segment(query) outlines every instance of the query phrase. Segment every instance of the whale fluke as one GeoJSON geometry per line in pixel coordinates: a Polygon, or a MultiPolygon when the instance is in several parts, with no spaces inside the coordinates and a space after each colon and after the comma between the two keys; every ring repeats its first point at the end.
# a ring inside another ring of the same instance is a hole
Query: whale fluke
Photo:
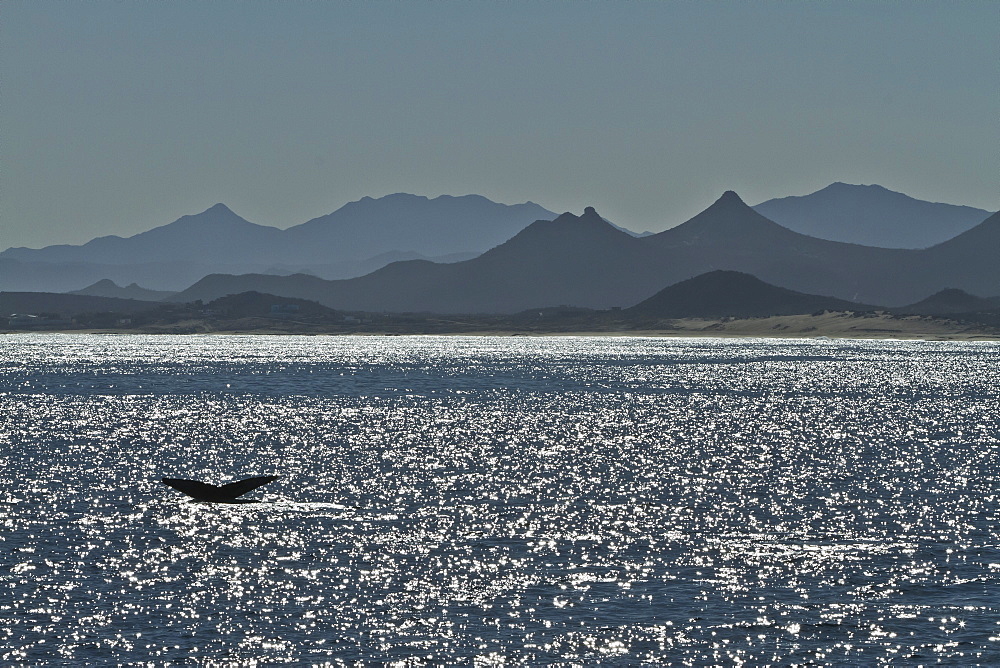
{"type": "Polygon", "coordinates": [[[261,486],[277,480],[279,476],[260,476],[246,479],[218,486],[194,480],[171,478],[163,478],[161,482],[199,501],[222,503],[246,503],[252,501],[237,500],[237,498],[261,486]]]}

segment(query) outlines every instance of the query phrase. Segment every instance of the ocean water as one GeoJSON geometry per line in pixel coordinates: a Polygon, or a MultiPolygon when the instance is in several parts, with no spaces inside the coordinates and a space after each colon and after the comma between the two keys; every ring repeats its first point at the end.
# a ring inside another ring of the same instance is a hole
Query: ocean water
{"type": "Polygon", "coordinates": [[[1000,665],[1000,344],[990,343],[563,337],[338,337],[11,335],[0,339],[0,665],[278,665],[639,665],[1000,665]],[[218,482],[272,473],[282,478],[249,494],[259,504],[194,503],[157,481],[166,475],[218,482]]]}

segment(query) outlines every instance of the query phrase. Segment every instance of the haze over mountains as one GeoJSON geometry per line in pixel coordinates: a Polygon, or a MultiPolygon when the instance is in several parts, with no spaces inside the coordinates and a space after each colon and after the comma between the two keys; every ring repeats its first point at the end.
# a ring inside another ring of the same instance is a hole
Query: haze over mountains
{"type": "MultiPolygon", "coordinates": [[[[208,301],[247,290],[315,301],[342,310],[402,312],[503,313],[561,305],[601,309],[633,306],[665,287],[714,270],[742,271],[781,288],[853,302],[894,306],[913,303],[949,287],[981,296],[1000,295],[1000,224],[996,213],[954,237],[923,250],[872,247],[821,239],[781,226],[747,205],[734,192],[727,192],[712,206],[685,223],[653,235],[639,235],[610,224],[589,206],[582,215],[556,215],[532,203],[508,206],[477,196],[427,198],[401,194],[352,202],[331,214],[285,230],[252,224],[222,205],[126,239],[105,236],[80,246],[53,246],[38,250],[15,248],[0,253],[0,290],[67,291],[106,297],[208,301]],[[326,281],[315,274],[353,278],[326,281]]],[[[833,185],[807,197],[771,200],[755,208],[814,212],[806,224],[798,217],[798,227],[826,218],[828,227],[856,211],[858,201],[872,201],[874,210],[899,204],[912,215],[884,214],[881,235],[894,228],[897,243],[908,234],[901,222],[958,210],[969,216],[975,209],[921,202],[876,186],[833,185]]]]}
{"type": "Polygon", "coordinates": [[[887,248],[926,248],[945,241],[971,228],[986,219],[991,212],[971,207],[922,201],[877,185],[854,185],[837,182],[809,195],[772,199],[753,207],[757,212],[791,230],[822,239],[887,248]]]}
{"type": "Polygon", "coordinates": [[[788,230],[760,215],[730,191],[700,214],[681,225],[647,237],[635,238],[610,226],[589,206],[580,217],[567,213],[551,221],[537,220],[510,240],[472,260],[447,265],[420,261],[395,263],[361,278],[327,282],[310,276],[210,275],[173,299],[207,299],[247,290],[312,299],[334,308],[357,310],[508,313],[544,306],[567,305],[593,308],[626,307],[637,303],[666,286],[718,268],[749,273],[769,283],[803,292],[870,304],[893,305],[909,304],[949,286],[978,295],[1000,295],[1000,269],[996,266],[1000,241],[1000,213],[953,239],[926,250],[883,249],[817,239],[788,230]]]}
{"type": "Polygon", "coordinates": [[[514,205],[499,204],[477,195],[433,198],[398,193],[377,199],[367,197],[344,206],[333,213],[284,230],[250,223],[220,203],[199,214],[185,216],[172,223],[126,238],[114,236],[98,238],[80,246],[58,245],[41,249],[11,248],[0,253],[0,290],[76,291],[105,278],[120,284],[137,283],[147,289],[180,291],[207,274],[221,272],[238,274],[252,272],[283,274],[305,272],[328,278],[358,276],[397,260],[420,258],[448,261],[466,260],[512,237],[530,223],[541,218],[555,218],[555,214],[531,202],[514,205]]]}

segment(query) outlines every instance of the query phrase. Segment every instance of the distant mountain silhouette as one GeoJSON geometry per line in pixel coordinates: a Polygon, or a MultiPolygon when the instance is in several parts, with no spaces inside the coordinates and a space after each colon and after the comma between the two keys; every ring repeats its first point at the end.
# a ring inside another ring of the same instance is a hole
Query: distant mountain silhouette
{"type": "Polygon", "coordinates": [[[752,207],[759,213],[791,230],[822,239],[887,248],[925,248],[942,242],[970,229],[987,218],[991,212],[971,207],[922,201],[877,185],[854,185],[837,182],[809,195],[772,199],[752,207]]]}
{"type": "Polygon", "coordinates": [[[425,311],[440,312],[515,312],[538,305],[585,302],[603,307],[618,304],[619,295],[635,280],[629,276],[633,248],[642,240],[616,229],[603,220],[591,207],[580,217],[567,213],[552,220],[538,220],[506,242],[471,260],[452,264],[438,264],[418,260],[394,263],[365,276],[341,281],[324,281],[301,275],[288,277],[212,275],[176,296],[175,300],[208,299],[249,289],[276,294],[300,296],[340,309],[403,312],[425,311]]]}
{"type": "Polygon", "coordinates": [[[28,262],[39,261],[50,263],[82,263],[116,265],[171,262],[187,262],[209,264],[250,264],[264,266],[270,261],[269,249],[279,242],[282,232],[276,228],[257,225],[242,218],[222,204],[217,204],[200,214],[184,216],[173,222],[127,238],[115,236],[100,237],[80,246],[58,245],[40,249],[12,248],[0,253],[0,257],[28,262]]]}
{"type": "Polygon", "coordinates": [[[642,241],[657,245],[660,259],[669,258],[675,269],[683,269],[690,277],[711,269],[730,269],[749,273],[769,283],[811,294],[827,295],[869,304],[903,304],[951,285],[986,295],[1000,292],[1000,272],[997,268],[997,250],[1000,246],[1000,228],[996,214],[962,235],[931,248],[922,250],[886,249],[823,240],[794,232],[771,221],[744,204],[735,193],[730,192],[688,222],[642,241]]]}
{"type": "Polygon", "coordinates": [[[334,212],[288,229],[285,233],[283,261],[308,265],[368,259],[388,252],[411,252],[430,257],[459,253],[481,253],[507,240],[533,221],[542,218],[554,218],[555,214],[532,202],[514,205],[499,204],[479,195],[427,197],[401,193],[375,199],[368,197],[345,205],[334,212]]]}
{"type": "Polygon", "coordinates": [[[818,311],[833,311],[866,310],[874,308],[845,300],[801,293],[768,284],[749,274],[733,271],[715,270],[670,286],[623,312],[631,317],[635,315],[662,318],[709,318],[732,317],[742,318],[781,315],[809,314],[818,311]]]}
{"type": "Polygon", "coordinates": [[[972,295],[962,290],[951,288],[943,290],[913,304],[894,309],[895,312],[904,314],[941,315],[950,315],[995,310],[1000,308],[1000,298],[983,298],[972,295]]]}
{"type": "Polygon", "coordinates": [[[286,275],[302,272],[332,278],[358,276],[383,266],[402,253],[441,260],[472,257],[502,242],[537,219],[556,215],[531,202],[510,206],[496,203],[478,195],[433,198],[399,194],[376,199],[368,198],[347,205],[330,214],[285,230],[250,223],[222,204],[128,238],[113,236],[98,238],[80,246],[60,245],[39,249],[11,248],[0,253],[0,289],[19,290],[70,291],[106,278],[120,284],[136,283],[162,290],[178,290],[211,273],[263,273],[286,275]]]}
{"type": "Polygon", "coordinates": [[[810,294],[830,296],[866,304],[903,305],[951,285],[978,294],[1000,294],[1000,271],[997,266],[1000,232],[996,214],[955,239],[926,250],[881,249],[818,239],[788,230],[749,208],[734,192],[727,192],[707,209],[685,223],[655,235],[637,238],[611,227],[590,207],[579,217],[566,213],[553,220],[538,220],[506,242],[471,260],[446,265],[423,261],[397,262],[363,277],[329,282],[307,276],[208,276],[174,298],[180,300],[211,299],[227,294],[252,290],[316,300],[335,309],[401,312],[514,313],[531,308],[562,305],[602,309],[635,305],[665,286],[720,268],[749,273],[769,283],[810,294]]]}
{"type": "Polygon", "coordinates": [[[219,315],[234,318],[273,316],[277,313],[283,316],[296,315],[333,315],[335,311],[314,301],[284,297],[252,291],[225,296],[205,304],[205,309],[212,311],[219,315]]]}
{"type": "MultiPolygon", "coordinates": [[[[943,267],[953,268],[953,263],[968,263],[974,273],[980,263],[986,263],[995,269],[1000,260],[1000,212],[991,215],[974,227],[958,235],[927,250],[928,256],[943,267]]],[[[986,289],[985,291],[974,290],[974,292],[993,294],[998,291],[986,289]]]]}
{"type": "Polygon", "coordinates": [[[160,290],[180,290],[207,274],[216,271],[232,272],[265,271],[269,268],[268,249],[274,247],[282,230],[250,223],[220,203],[201,213],[183,217],[172,223],[126,238],[114,236],[100,237],[80,246],[60,245],[39,249],[11,248],[0,253],[0,289],[62,292],[80,289],[102,279],[108,279],[118,284],[139,283],[160,290]]]}
{"type": "Polygon", "coordinates": [[[164,291],[150,290],[133,283],[125,287],[121,287],[109,279],[103,279],[83,289],[71,292],[67,294],[109,297],[150,301],[159,301],[176,294],[171,291],[164,291]]]}
{"type": "Polygon", "coordinates": [[[361,270],[356,275],[364,275],[394,262],[413,260],[424,260],[439,263],[451,263],[463,261],[476,257],[480,253],[455,253],[438,256],[426,256],[416,252],[391,251],[371,257],[357,264],[361,270]]]}

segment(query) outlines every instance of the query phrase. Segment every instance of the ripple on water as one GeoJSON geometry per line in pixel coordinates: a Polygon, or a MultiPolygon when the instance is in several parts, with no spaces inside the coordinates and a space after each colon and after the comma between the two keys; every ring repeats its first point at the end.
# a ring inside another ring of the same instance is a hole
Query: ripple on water
{"type": "Polygon", "coordinates": [[[900,663],[997,664],[1000,552],[997,548],[1000,346],[988,343],[547,338],[372,337],[115,337],[27,335],[0,338],[0,661],[75,665],[140,662],[282,662],[585,663],[900,663]],[[261,504],[192,504],[156,480],[165,475],[223,480],[274,471],[283,478],[253,493],[261,504]]]}

